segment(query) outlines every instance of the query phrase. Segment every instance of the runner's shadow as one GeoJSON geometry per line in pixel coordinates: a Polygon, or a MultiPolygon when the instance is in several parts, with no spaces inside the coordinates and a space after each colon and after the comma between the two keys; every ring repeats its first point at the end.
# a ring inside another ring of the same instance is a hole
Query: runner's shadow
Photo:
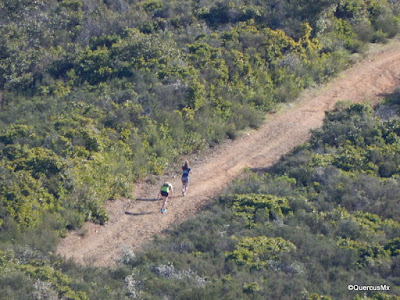
{"type": "Polygon", "coordinates": [[[127,215],[136,216],[146,215],[153,214],[153,212],[146,212],[138,213],[134,213],[127,211],[125,211],[126,216],[127,215]]]}
{"type": "Polygon", "coordinates": [[[161,200],[161,198],[136,198],[136,201],[157,201],[161,200]]]}

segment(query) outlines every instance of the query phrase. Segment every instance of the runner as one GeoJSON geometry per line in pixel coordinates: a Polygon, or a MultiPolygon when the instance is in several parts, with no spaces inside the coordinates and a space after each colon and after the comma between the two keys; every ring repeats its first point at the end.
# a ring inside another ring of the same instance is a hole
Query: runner
{"type": "Polygon", "coordinates": [[[167,212],[166,211],[166,205],[168,200],[169,194],[172,200],[173,189],[173,185],[166,181],[165,181],[161,187],[160,193],[162,197],[163,201],[162,207],[161,209],[161,213],[167,212]]]}
{"type": "Polygon", "coordinates": [[[184,165],[182,167],[182,179],[181,177],[183,187],[182,188],[182,195],[185,196],[188,188],[189,178],[189,174],[191,170],[191,169],[189,166],[189,161],[185,161],[184,165]]]}

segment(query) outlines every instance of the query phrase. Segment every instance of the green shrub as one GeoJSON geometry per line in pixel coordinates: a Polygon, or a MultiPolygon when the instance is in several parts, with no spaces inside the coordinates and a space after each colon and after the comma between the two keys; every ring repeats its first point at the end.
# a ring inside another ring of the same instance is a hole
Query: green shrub
{"type": "Polygon", "coordinates": [[[372,244],[362,243],[348,239],[338,239],[337,243],[339,247],[344,248],[350,249],[351,251],[355,251],[358,256],[357,264],[364,266],[372,264],[376,261],[387,258],[390,254],[389,251],[385,250],[384,247],[378,244],[372,244]]]}
{"type": "Polygon", "coordinates": [[[225,253],[226,258],[235,262],[239,265],[243,265],[248,267],[257,269],[266,267],[275,260],[279,260],[281,255],[286,252],[292,251],[296,250],[296,246],[292,243],[282,238],[270,238],[263,236],[258,237],[245,237],[239,240],[239,242],[234,251],[225,253]]]}
{"type": "Polygon", "coordinates": [[[375,32],[374,33],[372,38],[372,42],[377,43],[386,43],[388,42],[388,38],[387,34],[380,30],[379,30],[375,32]]]}
{"type": "Polygon", "coordinates": [[[390,251],[390,252],[392,256],[396,256],[400,254],[400,238],[395,238],[391,240],[390,240],[388,244],[385,245],[384,249],[390,251]]]}
{"type": "Polygon", "coordinates": [[[251,226],[271,220],[275,220],[289,214],[291,211],[289,204],[288,199],[271,195],[257,194],[238,194],[234,195],[228,195],[221,198],[221,202],[233,208],[235,212],[235,215],[242,217],[250,227],[251,226]]]}

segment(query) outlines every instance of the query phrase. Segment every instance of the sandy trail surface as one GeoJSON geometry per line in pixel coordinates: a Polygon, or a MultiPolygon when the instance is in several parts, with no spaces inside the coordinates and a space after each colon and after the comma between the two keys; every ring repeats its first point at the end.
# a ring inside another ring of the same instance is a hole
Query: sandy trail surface
{"type": "Polygon", "coordinates": [[[154,237],[173,224],[178,224],[195,215],[202,206],[220,193],[244,167],[257,168],[265,168],[277,162],[280,157],[308,139],[310,135],[310,130],[321,127],[326,110],[332,110],[338,101],[350,101],[354,103],[364,101],[375,102],[400,85],[400,42],[396,41],[379,50],[371,52],[324,87],[305,91],[299,99],[267,117],[266,121],[259,129],[245,133],[234,141],[227,141],[193,161],[188,194],[182,198],[179,169],[173,174],[162,176],[156,184],[151,184],[147,181],[137,182],[132,199],[119,199],[106,203],[110,218],[109,222],[103,226],[88,223],[78,232],[71,232],[58,246],[57,253],[82,264],[105,267],[113,267],[124,250],[129,249],[137,251],[154,237]],[[167,179],[175,186],[175,196],[169,201],[166,214],[160,214],[161,200],[156,199],[163,179],[167,179]]]}

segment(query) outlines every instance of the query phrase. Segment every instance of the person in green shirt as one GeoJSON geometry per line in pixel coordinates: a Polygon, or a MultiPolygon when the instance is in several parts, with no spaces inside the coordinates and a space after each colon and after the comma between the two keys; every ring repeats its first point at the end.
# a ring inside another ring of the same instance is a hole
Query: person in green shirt
{"type": "Polygon", "coordinates": [[[162,208],[161,209],[161,213],[164,213],[166,210],[166,206],[169,196],[172,200],[173,189],[173,185],[166,181],[165,181],[161,187],[160,192],[161,196],[163,200],[162,208]]]}

